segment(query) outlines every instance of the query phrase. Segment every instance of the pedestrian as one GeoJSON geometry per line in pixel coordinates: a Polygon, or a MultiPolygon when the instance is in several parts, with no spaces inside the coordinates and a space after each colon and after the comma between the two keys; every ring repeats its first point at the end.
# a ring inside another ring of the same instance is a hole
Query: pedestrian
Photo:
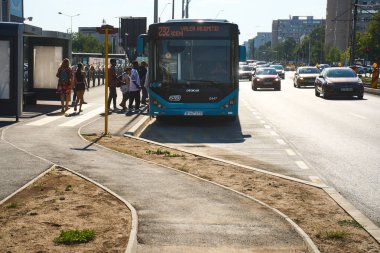
{"type": "Polygon", "coordinates": [[[116,88],[117,88],[119,80],[118,80],[116,72],[116,59],[111,59],[110,61],[111,65],[108,69],[108,85],[109,89],[108,104],[108,108],[109,112],[110,110],[111,99],[113,102],[113,110],[115,113],[118,109],[116,106],[117,92],[116,88]]]}
{"type": "Polygon", "coordinates": [[[56,77],[58,77],[57,93],[60,94],[61,106],[61,112],[64,112],[68,110],[69,104],[70,94],[73,84],[73,73],[71,68],[69,59],[65,58],[62,62],[57,72],[56,77]]]}
{"type": "Polygon", "coordinates": [[[127,67],[126,66],[125,71],[122,75],[122,80],[121,84],[120,89],[123,95],[123,98],[121,103],[120,104],[124,111],[126,110],[126,103],[129,98],[129,94],[130,78],[132,68],[131,67],[127,67]]]}
{"type": "Polygon", "coordinates": [[[145,105],[147,104],[146,101],[148,97],[148,93],[147,90],[144,85],[145,83],[147,72],[147,66],[148,66],[146,62],[144,61],[142,61],[140,65],[139,71],[139,75],[140,81],[142,88],[142,94],[141,103],[145,105]]]}
{"type": "Polygon", "coordinates": [[[100,82],[101,72],[100,66],[97,67],[97,72],[98,86],[100,86],[100,82]]]}
{"type": "Polygon", "coordinates": [[[134,109],[135,112],[139,112],[140,100],[140,91],[141,89],[139,76],[138,71],[139,66],[137,61],[133,61],[132,64],[132,68],[130,80],[129,93],[129,103],[128,114],[132,114],[133,102],[135,102],[134,109]]]}
{"type": "Polygon", "coordinates": [[[79,63],[74,77],[75,83],[75,90],[77,95],[77,99],[75,103],[74,110],[75,111],[77,111],[77,106],[79,101],[79,113],[82,112],[82,105],[84,101],[84,94],[87,86],[87,91],[89,91],[89,85],[86,81],[86,74],[84,70],[83,69],[83,64],[79,63]]]}
{"type": "Polygon", "coordinates": [[[88,85],[89,87],[92,79],[93,83],[92,87],[96,86],[95,85],[95,69],[93,65],[91,65],[89,71],[89,80],[88,85]]]}

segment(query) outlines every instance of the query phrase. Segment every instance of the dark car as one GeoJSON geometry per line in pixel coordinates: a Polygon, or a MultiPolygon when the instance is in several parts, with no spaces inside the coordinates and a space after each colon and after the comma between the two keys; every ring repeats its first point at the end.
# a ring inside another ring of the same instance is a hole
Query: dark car
{"type": "Polygon", "coordinates": [[[363,84],[361,80],[358,76],[351,68],[345,67],[335,67],[333,68],[328,68],[323,70],[319,77],[316,78],[315,83],[315,95],[319,97],[321,93],[325,99],[331,96],[357,96],[358,100],[363,98],[364,88],[363,84]]]}
{"type": "Polygon", "coordinates": [[[295,73],[293,83],[294,81],[294,87],[300,88],[302,86],[314,86],[315,82],[315,79],[319,76],[320,72],[318,68],[310,66],[311,67],[299,67],[295,73]]]}
{"type": "Polygon", "coordinates": [[[278,74],[280,78],[285,79],[285,71],[282,65],[270,65],[269,67],[276,69],[277,73],[278,74]]]}
{"type": "Polygon", "coordinates": [[[252,70],[253,68],[247,65],[241,65],[239,68],[239,79],[249,79],[251,82],[252,74],[252,70]]]}
{"type": "Polygon", "coordinates": [[[348,67],[350,68],[356,72],[358,74],[365,74],[366,72],[366,70],[363,66],[359,65],[355,65],[348,67]]]}
{"type": "Polygon", "coordinates": [[[272,68],[259,68],[253,73],[252,82],[252,88],[253,90],[257,90],[257,88],[273,88],[276,90],[281,90],[281,80],[277,73],[276,69],[272,68]]]}

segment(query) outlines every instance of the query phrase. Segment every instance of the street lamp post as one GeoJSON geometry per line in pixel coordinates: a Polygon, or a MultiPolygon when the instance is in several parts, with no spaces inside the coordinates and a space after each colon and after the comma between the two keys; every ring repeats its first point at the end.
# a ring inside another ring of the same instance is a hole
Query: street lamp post
{"type": "Polygon", "coordinates": [[[65,14],[61,12],[58,12],[58,14],[65,16],[70,17],[70,33],[72,34],[73,33],[72,28],[72,21],[73,17],[76,17],[80,15],[80,14],[71,15],[65,14]]]}
{"type": "Polygon", "coordinates": [[[215,19],[217,19],[220,13],[224,11],[225,10],[219,10],[215,17],[215,19]]]}
{"type": "Polygon", "coordinates": [[[164,7],[160,14],[158,21],[161,22],[161,17],[167,6],[171,4],[170,2],[167,2],[164,7]]]}

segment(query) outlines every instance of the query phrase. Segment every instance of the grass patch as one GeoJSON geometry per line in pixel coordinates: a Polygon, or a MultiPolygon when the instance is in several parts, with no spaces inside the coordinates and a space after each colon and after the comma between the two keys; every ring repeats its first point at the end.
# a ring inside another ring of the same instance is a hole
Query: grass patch
{"type": "Polygon", "coordinates": [[[179,170],[187,173],[189,172],[189,170],[186,166],[186,164],[183,164],[182,166],[178,168],[179,170]]]}
{"type": "Polygon", "coordinates": [[[363,229],[363,226],[356,221],[354,220],[340,220],[342,221],[338,221],[338,224],[342,226],[348,226],[352,227],[359,228],[363,229]]]}
{"type": "Polygon", "coordinates": [[[151,154],[160,155],[164,155],[166,157],[184,157],[184,155],[183,155],[172,153],[171,152],[166,150],[162,150],[158,148],[157,150],[146,150],[146,154],[150,155],[151,154]]]}
{"type": "Polygon", "coordinates": [[[61,244],[69,245],[76,244],[86,243],[94,239],[96,234],[95,230],[89,229],[86,229],[82,230],[71,230],[61,231],[60,235],[54,239],[54,243],[61,244]]]}
{"type": "Polygon", "coordinates": [[[65,191],[72,191],[72,185],[67,185],[65,189],[65,191]]]}
{"type": "Polygon", "coordinates": [[[16,203],[12,203],[8,205],[5,207],[8,209],[13,209],[17,208],[17,204],[16,203]]]}
{"type": "Polygon", "coordinates": [[[342,240],[348,236],[349,234],[349,233],[343,230],[336,230],[332,231],[326,231],[322,233],[319,234],[318,237],[321,238],[329,240],[342,240]]]}

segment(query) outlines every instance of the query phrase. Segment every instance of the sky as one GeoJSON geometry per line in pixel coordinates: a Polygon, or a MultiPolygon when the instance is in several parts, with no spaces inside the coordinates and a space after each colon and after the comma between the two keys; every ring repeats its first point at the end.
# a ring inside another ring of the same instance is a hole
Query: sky
{"type": "MultiPolygon", "coordinates": [[[[118,27],[119,23],[117,18],[125,16],[147,17],[148,25],[153,23],[154,13],[154,0],[82,0],[78,1],[70,0],[59,1],[55,0],[24,0],[24,17],[33,17],[33,21],[26,21],[28,24],[40,27],[46,30],[65,32],[69,31],[72,22],[73,31],[77,32],[79,27],[92,27],[101,26],[103,18],[108,24],[118,27]],[[72,18],[58,14],[59,11],[67,15],[81,14],[72,18]]],[[[225,19],[231,22],[238,24],[240,31],[240,43],[256,36],[258,32],[271,32],[272,20],[281,19],[289,19],[290,16],[313,16],[318,19],[326,18],[326,12],[327,0],[191,0],[189,7],[189,18],[214,19],[212,18],[225,19]]],[[[158,15],[161,16],[161,21],[165,21],[172,18],[172,0],[158,0],[158,15]]],[[[181,14],[182,0],[175,0],[175,18],[181,18],[181,14]]]]}

